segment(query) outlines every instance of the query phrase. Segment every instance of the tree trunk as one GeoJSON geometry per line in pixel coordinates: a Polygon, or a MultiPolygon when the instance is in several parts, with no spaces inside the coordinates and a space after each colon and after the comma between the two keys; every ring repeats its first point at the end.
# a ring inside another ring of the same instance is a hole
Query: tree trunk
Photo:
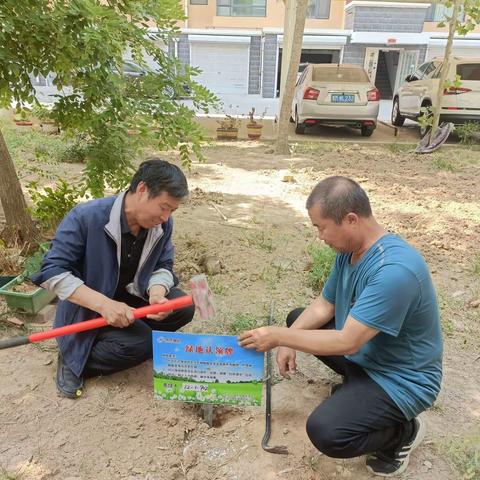
{"type": "Polygon", "coordinates": [[[41,237],[39,231],[36,227],[28,212],[27,207],[17,174],[2,133],[0,129],[0,199],[4,212],[6,222],[6,226],[0,233],[0,238],[8,245],[19,244],[34,244],[39,242],[41,237]]]}
{"type": "MultiPolygon", "coordinates": [[[[288,144],[289,122],[291,114],[291,108],[300,60],[303,41],[303,33],[304,31],[308,0],[292,0],[292,15],[296,15],[293,24],[293,30],[284,31],[284,43],[288,44],[286,39],[287,35],[291,35],[291,55],[288,62],[288,71],[285,83],[285,88],[281,100],[281,104],[279,120],[278,133],[275,148],[276,154],[287,155],[290,153],[288,144]]],[[[287,72],[282,70],[282,76],[287,72]]],[[[285,25],[288,25],[286,20],[285,25]]],[[[284,56],[287,53],[283,52],[284,56]]]]}
{"type": "Polygon", "coordinates": [[[285,86],[290,60],[291,56],[292,36],[295,18],[295,0],[284,0],[285,12],[284,21],[282,53],[281,73],[280,84],[279,105],[281,105],[283,96],[285,90],[285,86]]]}
{"type": "Polygon", "coordinates": [[[459,0],[454,0],[453,7],[452,17],[449,23],[449,33],[445,50],[444,60],[440,77],[438,89],[434,105],[432,126],[430,134],[429,143],[433,141],[436,131],[438,128],[443,96],[443,92],[445,87],[445,81],[446,81],[449,68],[451,51],[452,51],[453,39],[456,29],[460,3],[459,0]]]}

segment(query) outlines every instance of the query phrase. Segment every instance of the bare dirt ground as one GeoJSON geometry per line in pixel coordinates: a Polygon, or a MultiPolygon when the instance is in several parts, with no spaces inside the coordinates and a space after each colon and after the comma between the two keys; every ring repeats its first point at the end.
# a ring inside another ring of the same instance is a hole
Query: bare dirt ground
{"type": "MultiPolygon", "coordinates": [[[[253,316],[263,325],[272,299],[276,302],[275,321],[281,325],[290,309],[308,303],[315,295],[306,281],[309,258],[305,248],[316,239],[303,205],[312,186],[326,175],[341,174],[356,178],[369,193],[377,220],[406,238],[425,255],[433,274],[440,300],[445,338],[444,376],[443,389],[434,407],[425,414],[428,426],[427,439],[412,456],[411,464],[404,478],[419,480],[461,479],[464,472],[455,470],[448,453],[451,444],[478,433],[480,418],[480,323],[480,310],[474,301],[480,298],[480,276],[473,271],[480,252],[480,152],[450,147],[433,156],[416,156],[397,145],[388,148],[334,144],[301,144],[289,159],[272,155],[270,145],[240,142],[213,145],[205,150],[207,162],[194,164],[189,176],[192,196],[175,215],[176,268],[185,285],[190,275],[202,270],[205,257],[215,257],[218,273],[209,277],[218,308],[217,320],[207,323],[196,318],[186,331],[210,333],[229,333],[241,313],[253,316]]],[[[217,408],[213,429],[202,421],[199,406],[153,400],[151,361],[123,373],[87,381],[82,399],[74,401],[57,397],[53,380],[56,366],[55,343],[0,351],[0,478],[44,479],[257,480],[283,479],[288,480],[369,479],[363,459],[337,460],[322,456],[310,443],[305,432],[305,421],[312,409],[326,397],[335,376],[309,355],[299,355],[300,374],[290,380],[275,379],[273,390],[273,431],[271,443],[288,445],[290,455],[283,456],[266,453],[259,447],[264,430],[264,408],[217,408]]],[[[5,337],[23,333],[11,327],[0,327],[0,336],[5,337]]]]}

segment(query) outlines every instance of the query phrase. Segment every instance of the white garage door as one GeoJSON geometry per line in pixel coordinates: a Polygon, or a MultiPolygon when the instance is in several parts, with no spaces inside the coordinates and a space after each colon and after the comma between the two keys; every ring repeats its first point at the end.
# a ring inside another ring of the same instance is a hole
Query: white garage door
{"type": "Polygon", "coordinates": [[[215,93],[232,94],[248,94],[248,86],[249,46],[244,44],[223,44],[191,43],[191,65],[199,68],[203,71],[199,76],[195,77],[196,81],[205,86],[215,93]]]}
{"type": "MultiPolygon", "coordinates": [[[[453,55],[459,57],[479,57],[480,46],[458,46],[454,45],[452,51],[453,55]]],[[[443,57],[445,52],[445,47],[437,45],[429,45],[428,47],[425,62],[434,57],[443,57]]]]}

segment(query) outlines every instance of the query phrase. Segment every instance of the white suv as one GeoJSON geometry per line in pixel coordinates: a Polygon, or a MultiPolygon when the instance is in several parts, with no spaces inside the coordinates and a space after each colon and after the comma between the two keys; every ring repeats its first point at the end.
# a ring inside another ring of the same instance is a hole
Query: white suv
{"type": "MultiPolygon", "coordinates": [[[[456,124],[461,124],[469,122],[480,122],[480,58],[470,57],[451,57],[449,70],[446,79],[452,82],[459,76],[461,84],[457,87],[452,86],[444,90],[440,117],[440,121],[447,121],[456,124]]],[[[391,120],[393,125],[402,126],[406,118],[416,120],[423,113],[422,108],[432,107],[435,101],[441,72],[443,64],[443,58],[435,58],[423,64],[412,74],[406,77],[405,82],[394,92],[391,120]]]]}

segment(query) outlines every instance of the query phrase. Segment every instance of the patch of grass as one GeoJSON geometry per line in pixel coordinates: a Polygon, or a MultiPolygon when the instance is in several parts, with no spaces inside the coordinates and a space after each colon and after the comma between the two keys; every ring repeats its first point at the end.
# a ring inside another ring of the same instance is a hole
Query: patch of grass
{"type": "Polygon", "coordinates": [[[263,268],[261,275],[261,279],[266,283],[267,287],[270,291],[274,291],[277,285],[282,278],[286,274],[286,270],[285,270],[278,266],[267,265],[267,266],[263,268]]]}
{"type": "Polygon", "coordinates": [[[474,260],[473,267],[473,272],[476,276],[480,278],[480,253],[477,253],[477,254],[474,260]]]}
{"type": "Polygon", "coordinates": [[[258,321],[253,315],[249,314],[238,313],[236,314],[232,323],[229,328],[229,333],[232,335],[237,335],[242,332],[248,330],[254,329],[259,327],[258,321]]]}
{"type": "Polygon", "coordinates": [[[20,480],[23,476],[23,474],[18,470],[15,472],[10,472],[2,466],[0,466],[0,480],[20,480]]]}
{"type": "Polygon", "coordinates": [[[452,461],[461,477],[457,477],[466,480],[476,480],[480,479],[480,430],[473,434],[463,438],[457,439],[453,439],[441,446],[441,450],[443,450],[452,461]]]}
{"type": "Polygon", "coordinates": [[[226,293],[226,289],[224,284],[222,283],[220,279],[214,276],[210,276],[208,280],[211,291],[216,295],[223,295],[226,293]]]}
{"type": "Polygon", "coordinates": [[[440,404],[436,402],[429,408],[429,411],[433,412],[440,415],[444,413],[444,409],[441,404],[440,404]]]}
{"type": "Polygon", "coordinates": [[[396,143],[392,143],[388,147],[391,153],[396,154],[409,153],[413,151],[413,149],[411,145],[405,144],[396,143]]]}
{"type": "Polygon", "coordinates": [[[274,248],[272,239],[263,232],[255,234],[245,237],[244,242],[247,246],[252,246],[260,249],[265,251],[269,253],[273,252],[274,248]]]}
{"type": "Polygon", "coordinates": [[[308,274],[308,284],[317,292],[321,291],[329,275],[335,260],[336,254],[334,250],[329,247],[320,245],[316,243],[312,243],[307,247],[307,251],[310,257],[310,266],[308,274]]]}
{"type": "Polygon", "coordinates": [[[21,178],[31,174],[35,174],[49,178],[56,178],[55,167],[58,163],[60,157],[66,148],[67,142],[63,135],[48,135],[40,131],[33,129],[20,135],[9,122],[1,122],[0,127],[3,133],[12,158],[17,168],[17,172],[21,178]],[[49,172],[45,173],[39,168],[39,164],[45,164],[49,166],[49,172]]]}
{"type": "Polygon", "coordinates": [[[453,322],[446,315],[442,315],[441,318],[441,326],[443,334],[447,337],[452,337],[454,334],[454,330],[455,330],[453,322]]]}
{"type": "Polygon", "coordinates": [[[450,172],[454,172],[458,171],[458,167],[449,161],[441,157],[435,157],[432,163],[435,168],[439,170],[449,171],[450,172]]]}
{"type": "Polygon", "coordinates": [[[295,153],[301,153],[305,154],[314,153],[319,154],[324,153],[328,153],[335,150],[339,145],[335,143],[325,142],[300,142],[292,145],[292,149],[293,149],[295,153]]]}

